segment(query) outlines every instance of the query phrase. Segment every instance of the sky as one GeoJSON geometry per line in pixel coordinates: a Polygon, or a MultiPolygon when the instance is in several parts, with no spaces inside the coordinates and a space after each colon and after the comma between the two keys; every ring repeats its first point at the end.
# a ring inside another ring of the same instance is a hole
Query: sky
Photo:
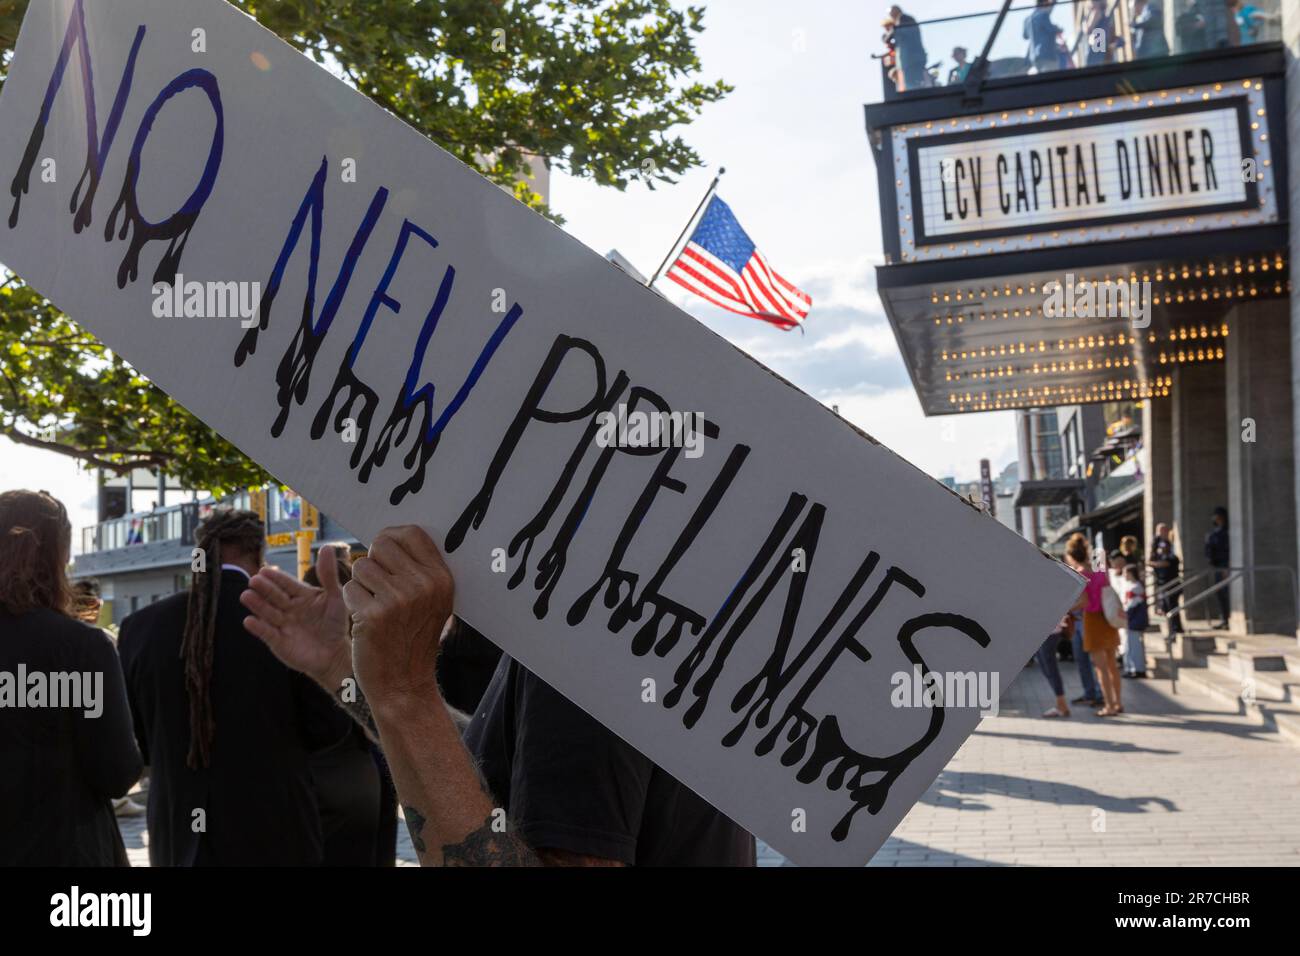
{"type": "MultiPolygon", "coordinates": [[[[879,64],[869,56],[882,50],[880,23],[889,4],[842,0],[706,0],[705,31],[697,42],[705,79],[723,78],[736,89],[681,132],[706,163],[671,186],[634,184],[623,192],[558,175],[552,178],[551,201],[571,234],[602,255],[615,247],[647,276],[657,267],[692,214],[719,166],[727,167],[718,190],[772,267],[813,297],[805,335],[718,310],[667,280],[657,286],[674,302],[720,334],[936,478],[976,479],[981,458],[990,458],[995,475],[1016,456],[1013,412],[1000,412],[931,418],[923,416],[874,286],[875,266],[884,263],[874,162],[864,129],[863,104],[882,100],[879,64]]],[[[63,499],[77,528],[95,522],[94,477],[63,456],[18,446],[0,437],[0,489],[41,488],[63,499]]],[[[954,40],[978,49],[991,21],[985,19],[935,27],[926,42],[933,63],[954,40]]],[[[947,0],[927,0],[902,5],[920,21],[994,7],[992,0],[976,4],[947,0]]]]}

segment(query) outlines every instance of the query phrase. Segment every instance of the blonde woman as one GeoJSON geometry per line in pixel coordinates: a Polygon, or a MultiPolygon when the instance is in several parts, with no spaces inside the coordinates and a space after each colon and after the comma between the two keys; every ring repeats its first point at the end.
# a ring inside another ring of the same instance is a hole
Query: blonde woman
{"type": "Polygon", "coordinates": [[[1098,716],[1109,717],[1122,713],[1121,684],[1116,656],[1120,641],[1119,632],[1106,620],[1102,604],[1102,589],[1110,587],[1108,572],[1092,570],[1090,548],[1083,534],[1077,533],[1067,541],[1065,555],[1067,563],[1087,580],[1087,586],[1073,610],[1083,613],[1083,644],[1095,667],[1104,699],[1104,706],[1096,712],[1098,716]]]}

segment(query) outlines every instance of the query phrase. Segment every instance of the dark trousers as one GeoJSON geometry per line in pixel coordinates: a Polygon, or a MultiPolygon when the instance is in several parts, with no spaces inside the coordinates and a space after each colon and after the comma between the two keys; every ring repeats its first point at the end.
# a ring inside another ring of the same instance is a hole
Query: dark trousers
{"type": "MultiPolygon", "coordinates": [[[[1178,596],[1161,596],[1157,603],[1160,610],[1166,617],[1169,627],[1169,635],[1173,636],[1182,632],[1178,596]]],[[[1173,579],[1162,581],[1157,578],[1156,585],[1157,589],[1162,588],[1171,583],[1173,579]]]]}
{"type": "Polygon", "coordinates": [[[1058,664],[1057,648],[1061,639],[1061,634],[1053,632],[1043,643],[1036,652],[1036,660],[1044,676],[1051,687],[1054,694],[1059,697],[1064,696],[1064,687],[1058,664]]]}
{"type": "MultiPolygon", "coordinates": [[[[1216,592],[1215,596],[1219,607],[1221,620],[1225,625],[1229,622],[1230,614],[1230,601],[1229,588],[1224,588],[1216,592]]],[[[1229,575],[1229,571],[1226,569],[1215,568],[1213,575],[1213,580],[1216,585],[1226,579],[1229,575]]]]}
{"type": "Polygon", "coordinates": [[[381,785],[379,772],[364,741],[351,732],[339,744],[311,755],[310,762],[320,811],[325,866],[374,866],[375,846],[380,820],[381,785]]]}

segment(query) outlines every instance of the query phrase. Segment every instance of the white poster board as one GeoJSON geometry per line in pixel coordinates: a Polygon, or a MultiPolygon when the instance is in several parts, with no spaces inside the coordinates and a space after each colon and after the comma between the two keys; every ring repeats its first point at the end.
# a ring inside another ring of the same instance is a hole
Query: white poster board
{"type": "Polygon", "coordinates": [[[85,0],[33,2],[0,103],[0,182],[18,184],[0,223],[0,259],[214,428],[365,541],[386,525],[417,522],[435,535],[457,579],[457,612],[506,651],[743,826],[798,863],[864,864],[979,721],[979,706],[895,707],[894,674],[994,674],[1005,688],[1081,588],[1078,578],[718,337],[219,0],[85,0]],[[699,456],[677,448],[604,447],[595,441],[597,412],[624,404],[643,412],[657,403],[708,422],[699,456]],[[255,328],[242,328],[238,296],[256,281],[263,305],[255,328]],[[178,304],[210,317],[164,317],[178,304]]]}

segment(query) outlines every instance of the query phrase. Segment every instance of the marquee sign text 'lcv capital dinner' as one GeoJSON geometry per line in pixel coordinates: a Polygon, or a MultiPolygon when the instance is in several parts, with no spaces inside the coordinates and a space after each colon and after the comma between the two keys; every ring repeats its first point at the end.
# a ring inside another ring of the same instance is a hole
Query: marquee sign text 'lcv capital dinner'
{"type": "Polygon", "coordinates": [[[1256,184],[1242,160],[1250,155],[1246,97],[1133,110],[1118,115],[1094,114],[1070,120],[1045,121],[1019,133],[997,128],[965,133],[914,137],[908,143],[917,245],[1032,233],[1048,230],[1251,208],[1258,204],[1256,184]]]}

